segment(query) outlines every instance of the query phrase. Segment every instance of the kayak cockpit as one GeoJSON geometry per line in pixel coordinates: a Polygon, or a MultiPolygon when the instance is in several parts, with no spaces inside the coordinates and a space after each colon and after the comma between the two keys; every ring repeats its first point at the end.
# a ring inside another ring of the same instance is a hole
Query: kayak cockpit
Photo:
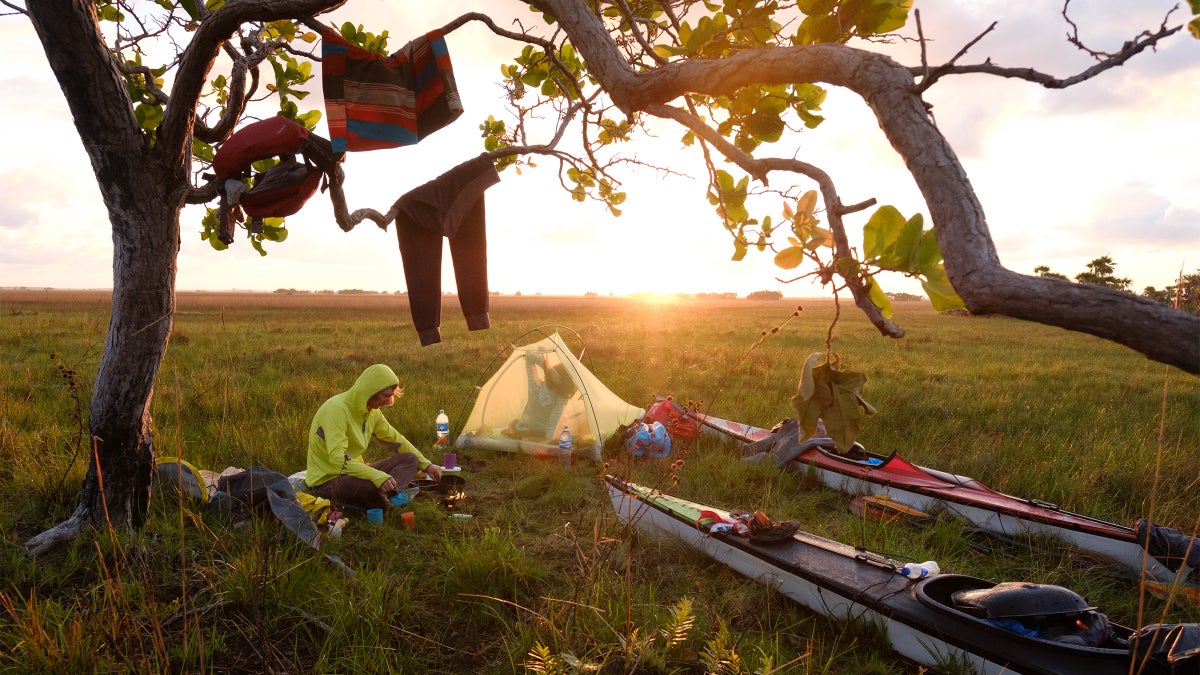
{"type": "Polygon", "coordinates": [[[1029,639],[1052,643],[1074,649],[1127,651],[1131,629],[1109,622],[1106,616],[1087,604],[1083,597],[1064,587],[1023,582],[996,583],[967,575],[945,574],[919,582],[915,591],[921,603],[956,621],[974,624],[992,631],[1003,631],[1029,639]]]}

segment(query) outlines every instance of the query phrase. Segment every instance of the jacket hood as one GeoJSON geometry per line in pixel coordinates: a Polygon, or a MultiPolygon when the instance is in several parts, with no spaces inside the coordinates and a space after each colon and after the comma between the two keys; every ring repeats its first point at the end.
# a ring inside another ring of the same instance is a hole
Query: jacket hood
{"type": "Polygon", "coordinates": [[[368,401],[373,395],[386,388],[399,384],[399,379],[392,369],[384,364],[374,364],[363,371],[354,384],[347,392],[351,409],[366,410],[368,401]]]}

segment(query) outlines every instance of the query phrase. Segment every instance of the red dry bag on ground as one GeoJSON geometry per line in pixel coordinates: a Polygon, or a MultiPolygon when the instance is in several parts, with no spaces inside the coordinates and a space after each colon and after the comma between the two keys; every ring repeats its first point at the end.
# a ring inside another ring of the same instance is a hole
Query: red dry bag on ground
{"type": "Polygon", "coordinates": [[[640,421],[649,424],[659,422],[664,426],[674,442],[680,442],[689,443],[697,438],[700,430],[697,422],[691,418],[686,416],[682,407],[670,400],[660,400],[649,407],[640,421]]]}

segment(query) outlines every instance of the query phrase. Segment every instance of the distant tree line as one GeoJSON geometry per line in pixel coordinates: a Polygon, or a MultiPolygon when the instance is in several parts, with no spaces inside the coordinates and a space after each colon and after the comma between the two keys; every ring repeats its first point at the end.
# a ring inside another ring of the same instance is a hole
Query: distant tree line
{"type": "MultiPolygon", "coordinates": [[[[1200,271],[1182,276],[1178,285],[1170,285],[1159,291],[1153,286],[1146,286],[1140,294],[1161,304],[1178,308],[1194,314],[1200,314],[1200,271]]],[[[1134,293],[1130,289],[1131,279],[1114,276],[1116,264],[1110,256],[1101,256],[1086,264],[1086,269],[1075,276],[1074,280],[1079,283],[1104,286],[1127,292],[1134,293]]],[[[1034,268],[1034,273],[1042,277],[1069,279],[1065,275],[1051,271],[1047,265],[1040,265],[1034,268]]]]}

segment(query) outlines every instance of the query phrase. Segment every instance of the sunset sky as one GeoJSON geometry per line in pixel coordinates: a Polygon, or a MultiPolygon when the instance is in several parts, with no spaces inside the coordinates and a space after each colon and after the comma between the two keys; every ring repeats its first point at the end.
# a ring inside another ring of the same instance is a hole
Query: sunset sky
{"type": "MultiPolygon", "coordinates": [[[[1120,68],[1068,90],[1051,91],[1023,82],[976,75],[944,79],[926,94],[939,125],[954,146],[983,204],[1004,265],[1027,274],[1039,263],[1072,277],[1096,256],[1112,256],[1118,276],[1132,278],[1134,290],[1171,285],[1179,273],[1200,269],[1200,131],[1200,42],[1183,33],[1120,68]]],[[[539,158],[535,169],[507,170],[487,194],[490,285],[501,293],[750,292],[769,288],[793,296],[822,296],[821,287],[804,282],[783,284],[769,254],[750,254],[743,262],[732,263],[730,241],[706,200],[699,151],[680,146],[681,129],[664,123],[654,127],[658,137],[626,146],[625,151],[690,178],[640,170],[620,174],[629,197],[617,219],[597,204],[576,204],[558,185],[554,162],[539,158]]],[[[0,287],[109,288],[112,282],[110,229],[104,207],[62,96],[27,18],[0,16],[0,91],[5,92],[0,118],[7,133],[0,159],[0,287]]],[[[290,238],[261,258],[242,237],[222,253],[200,240],[200,208],[184,210],[178,277],[179,290],[363,289],[390,292],[406,289],[393,225],[385,232],[367,220],[346,234],[334,224],[328,199],[319,193],[289,222],[290,238]]],[[[414,147],[350,154],[345,163],[349,207],[385,210],[402,193],[483,150],[478,125],[490,115],[506,119],[498,67],[521,49],[473,22],[447,38],[466,112],[459,120],[414,147]]],[[[933,64],[944,62],[996,20],[997,28],[959,62],[1027,66],[1064,78],[1090,66],[1093,59],[1063,40],[1070,27],[1060,14],[1061,3],[917,1],[933,64]]],[[[847,204],[873,197],[908,214],[927,212],[917,190],[864,104],[848,92],[832,90],[822,111],[828,120],[817,129],[758,150],[757,156],[796,157],[826,169],[847,204]]],[[[506,28],[513,16],[529,17],[512,2],[376,2],[353,0],[333,16],[391,36],[390,48],[482,5],[506,28]]],[[[1157,28],[1175,2],[1109,0],[1071,3],[1080,38],[1095,50],[1112,51],[1143,30],[1157,28]]],[[[902,63],[919,66],[919,51],[910,43],[885,48],[902,63]]],[[[910,279],[884,278],[884,290],[920,292],[910,279]]],[[[849,221],[852,242],[859,243],[865,215],[849,221]]],[[[444,257],[444,290],[454,289],[448,254],[444,257]]],[[[751,212],[780,218],[779,207],[765,204],[751,212]]],[[[319,77],[306,103],[321,108],[319,77]]],[[[1183,24],[1188,17],[1178,10],[1167,24],[1183,24]]],[[[914,20],[903,33],[916,36],[914,20]]]]}

